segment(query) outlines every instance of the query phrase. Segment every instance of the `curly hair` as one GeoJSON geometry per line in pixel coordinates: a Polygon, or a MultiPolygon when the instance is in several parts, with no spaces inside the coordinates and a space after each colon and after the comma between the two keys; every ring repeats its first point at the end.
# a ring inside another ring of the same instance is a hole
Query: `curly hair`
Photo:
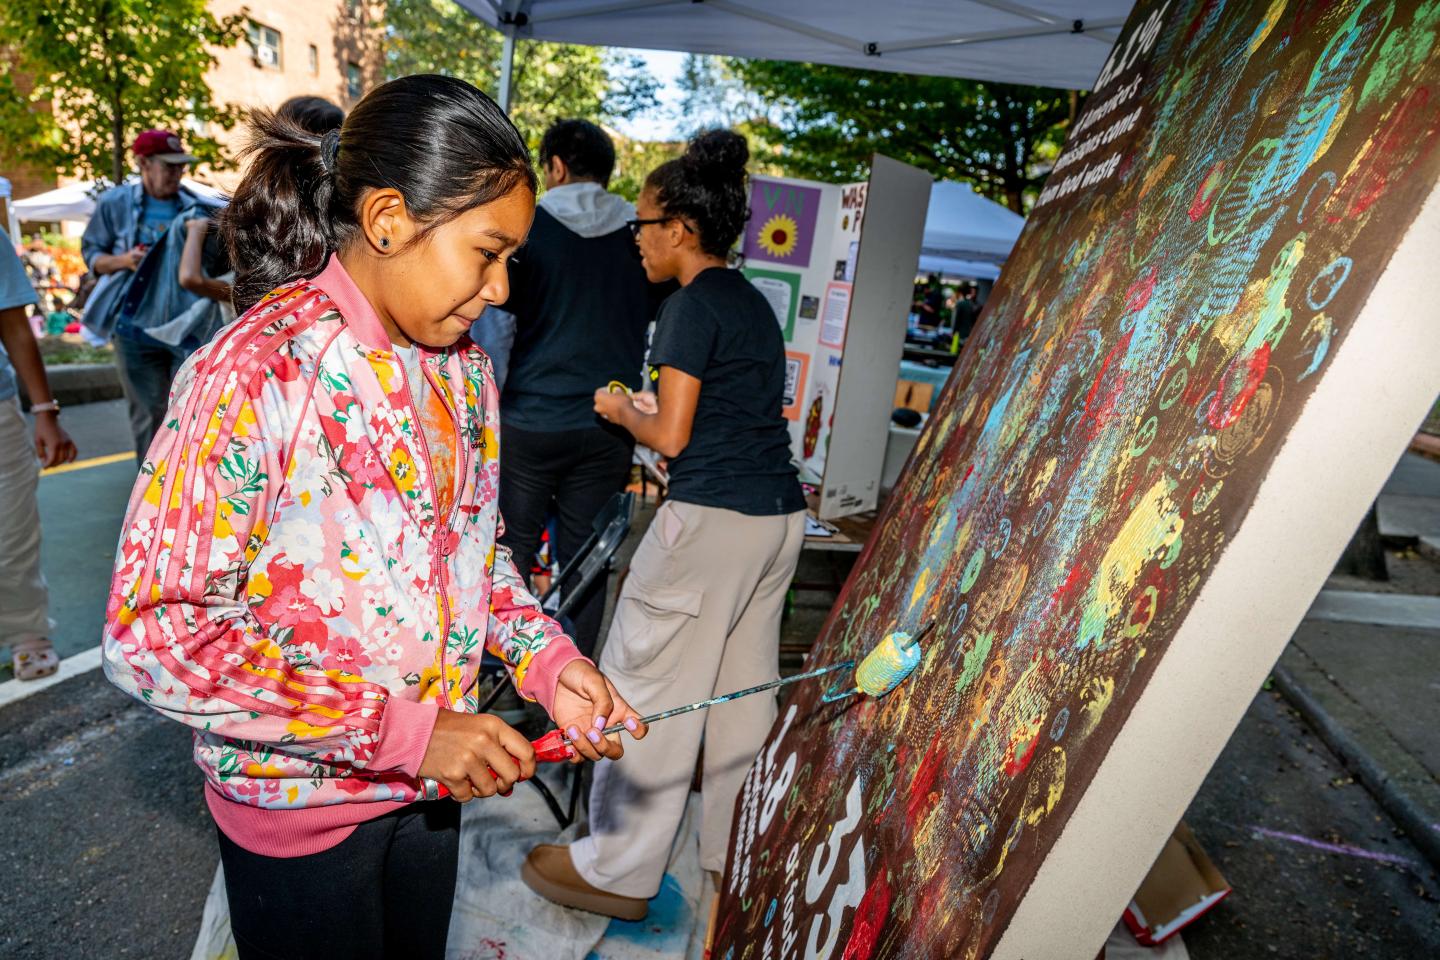
{"type": "Polygon", "coordinates": [[[744,229],[749,216],[748,180],[746,173],[749,151],[746,139],[730,130],[716,129],[699,133],[690,142],[684,155],[659,166],[646,178],[645,189],[655,191],[657,203],[667,215],[683,218],[694,225],[702,252],[719,257],[728,256],[744,229]]]}

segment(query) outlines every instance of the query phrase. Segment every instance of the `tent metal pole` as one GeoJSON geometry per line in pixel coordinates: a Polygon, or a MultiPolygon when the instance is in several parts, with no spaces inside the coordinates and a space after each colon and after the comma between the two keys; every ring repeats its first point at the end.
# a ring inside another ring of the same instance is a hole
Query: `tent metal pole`
{"type": "Polygon", "coordinates": [[[505,31],[502,43],[499,83],[497,100],[501,109],[508,113],[511,105],[513,72],[515,49],[515,39],[513,27],[505,31]]]}
{"type": "Polygon", "coordinates": [[[705,0],[703,6],[726,12],[736,16],[747,18],[839,46],[848,50],[865,53],[868,46],[873,46],[862,41],[767,12],[739,5],[728,0],[705,0]]]}
{"type": "Polygon", "coordinates": [[[695,0],[615,0],[617,2],[548,13],[531,13],[529,20],[531,24],[545,23],[615,13],[629,12],[651,7],[693,3],[695,0]]]}
{"type": "MultiPolygon", "coordinates": [[[[1065,22],[1065,18],[1006,0],[970,0],[972,3],[1011,14],[1044,24],[1059,24],[1065,22]]],[[[1116,39],[1115,35],[1100,31],[1093,31],[1087,27],[1084,35],[1089,38],[1112,45],[1116,39]]]]}
{"type": "MultiPolygon", "coordinates": [[[[1037,26],[940,37],[891,42],[876,45],[875,53],[879,54],[914,51],[949,46],[957,46],[1049,35],[1067,34],[1076,32],[1071,24],[1044,24],[1037,26]]],[[[1107,19],[1084,23],[1084,33],[1088,34],[1092,30],[1105,30],[1122,26],[1125,21],[1118,19],[1107,19]]]]}

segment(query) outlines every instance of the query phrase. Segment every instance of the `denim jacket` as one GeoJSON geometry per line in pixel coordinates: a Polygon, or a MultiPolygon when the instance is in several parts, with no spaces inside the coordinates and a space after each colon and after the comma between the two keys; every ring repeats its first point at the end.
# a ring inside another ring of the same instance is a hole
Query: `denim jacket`
{"type": "MultiPolygon", "coordinates": [[[[180,212],[160,243],[149,250],[135,271],[119,271],[101,276],[86,306],[82,323],[96,335],[107,338],[114,332],[123,310],[128,307],[131,325],[140,330],[166,322],[193,302],[194,297],[179,287],[178,266],[184,242],[183,221],[212,213],[218,208],[182,185],[177,196],[180,212]]],[[[121,254],[133,248],[137,239],[144,195],[142,183],[135,181],[116,186],[100,196],[82,238],[81,252],[88,269],[93,269],[95,259],[104,254],[121,254]]]]}

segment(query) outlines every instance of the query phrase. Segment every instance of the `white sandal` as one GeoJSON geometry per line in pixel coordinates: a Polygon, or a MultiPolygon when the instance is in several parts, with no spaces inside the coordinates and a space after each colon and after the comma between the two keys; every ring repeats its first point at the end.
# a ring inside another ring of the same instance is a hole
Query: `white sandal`
{"type": "Polygon", "coordinates": [[[59,668],[59,659],[50,641],[46,637],[14,643],[11,650],[13,671],[16,678],[23,681],[39,679],[56,673],[59,668]]]}

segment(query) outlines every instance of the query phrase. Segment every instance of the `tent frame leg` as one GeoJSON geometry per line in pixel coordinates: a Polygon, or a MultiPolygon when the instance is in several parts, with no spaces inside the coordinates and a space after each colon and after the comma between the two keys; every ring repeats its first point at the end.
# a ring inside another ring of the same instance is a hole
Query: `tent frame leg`
{"type": "Polygon", "coordinates": [[[504,35],[502,47],[497,101],[502,110],[508,113],[511,107],[515,50],[515,37],[513,31],[507,30],[504,35]]]}

